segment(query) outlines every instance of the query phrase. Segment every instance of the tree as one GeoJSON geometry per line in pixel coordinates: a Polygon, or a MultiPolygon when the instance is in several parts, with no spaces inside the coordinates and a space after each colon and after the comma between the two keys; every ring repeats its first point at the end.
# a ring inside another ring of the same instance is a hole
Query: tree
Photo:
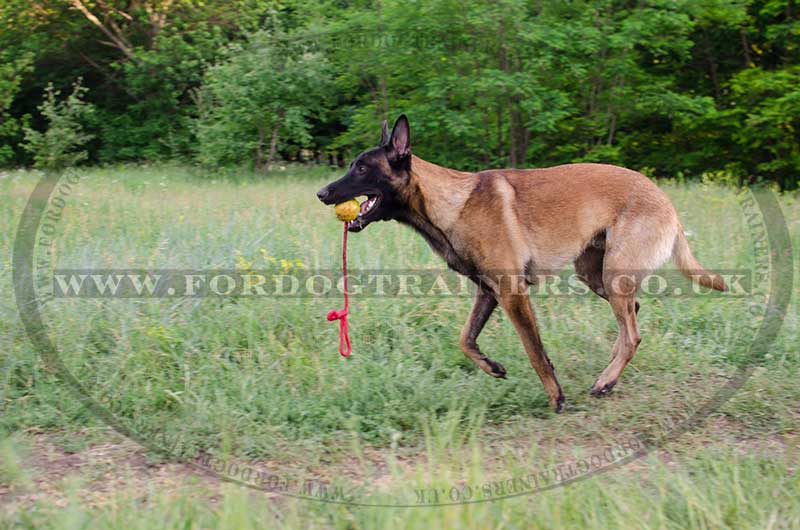
{"type": "Polygon", "coordinates": [[[11,58],[7,52],[0,52],[0,166],[13,159],[14,153],[11,143],[19,134],[23,121],[14,117],[9,111],[12,103],[19,90],[23,74],[31,70],[32,54],[25,54],[11,58]]]}
{"type": "Polygon", "coordinates": [[[203,87],[198,93],[200,119],[196,122],[199,162],[208,165],[236,164],[245,159],[252,159],[256,170],[263,172],[269,170],[280,148],[292,144],[303,146],[310,141],[310,117],[324,109],[323,95],[329,82],[328,64],[322,56],[300,46],[291,45],[266,32],[259,32],[250,36],[246,43],[232,46],[228,51],[226,60],[208,69],[203,87]]]}
{"type": "Polygon", "coordinates": [[[718,124],[726,130],[737,146],[735,159],[731,160],[728,168],[738,173],[756,176],[775,181],[783,188],[795,185],[800,174],[800,76],[800,67],[795,66],[777,71],[765,71],[759,68],[748,69],[738,73],[729,84],[732,106],[719,114],[718,124]]]}
{"type": "Polygon", "coordinates": [[[0,8],[0,163],[28,163],[32,158],[20,147],[22,122],[42,131],[48,124],[36,107],[48,83],[65,92],[77,75],[82,77],[96,111],[97,139],[87,146],[89,161],[153,160],[194,156],[208,164],[236,163],[248,156],[262,170],[279,154],[291,157],[302,145],[337,162],[374,143],[374,124],[406,111],[414,125],[417,153],[436,162],[465,169],[505,166],[540,166],[583,160],[623,164],[657,176],[696,175],[724,170],[736,178],[763,177],[790,188],[798,185],[795,84],[800,60],[800,11],[793,0],[535,0],[478,0],[466,3],[454,0],[342,2],[294,0],[2,0],[0,8]],[[319,80],[304,74],[303,69],[320,74],[319,80]]]}

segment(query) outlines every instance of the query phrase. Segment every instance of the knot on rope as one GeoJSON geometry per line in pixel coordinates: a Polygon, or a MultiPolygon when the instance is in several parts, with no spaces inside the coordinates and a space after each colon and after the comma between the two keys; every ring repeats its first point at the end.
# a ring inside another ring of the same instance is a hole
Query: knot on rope
{"type": "Polygon", "coordinates": [[[343,309],[341,310],[331,310],[327,315],[327,320],[332,321],[342,319],[344,320],[348,313],[348,309],[343,309]]]}
{"type": "Polygon", "coordinates": [[[352,351],[351,342],[349,336],[347,317],[349,305],[347,283],[347,262],[346,258],[347,238],[347,223],[344,223],[343,246],[342,258],[343,262],[344,307],[339,310],[332,310],[328,312],[327,317],[328,321],[340,320],[339,333],[339,352],[344,357],[348,357],[352,351]]]}

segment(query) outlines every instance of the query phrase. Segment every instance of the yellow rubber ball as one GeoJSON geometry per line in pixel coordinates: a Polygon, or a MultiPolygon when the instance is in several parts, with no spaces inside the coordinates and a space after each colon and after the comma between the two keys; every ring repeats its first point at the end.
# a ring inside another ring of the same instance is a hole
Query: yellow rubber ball
{"type": "Polygon", "coordinates": [[[360,211],[360,203],[356,199],[352,199],[335,205],[335,212],[338,219],[344,222],[348,222],[356,219],[360,211]]]}

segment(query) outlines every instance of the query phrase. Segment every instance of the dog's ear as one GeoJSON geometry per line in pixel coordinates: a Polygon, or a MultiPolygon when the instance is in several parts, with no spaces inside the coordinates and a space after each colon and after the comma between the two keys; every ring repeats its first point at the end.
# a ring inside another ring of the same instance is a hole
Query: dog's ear
{"type": "Polygon", "coordinates": [[[388,144],[390,137],[388,126],[388,121],[384,120],[382,124],[382,130],[380,142],[379,146],[384,146],[388,144]]]}
{"type": "Polygon", "coordinates": [[[411,152],[410,139],[410,128],[408,120],[405,114],[401,114],[396,121],[394,125],[388,147],[390,148],[391,158],[398,160],[402,160],[410,156],[411,152]]]}

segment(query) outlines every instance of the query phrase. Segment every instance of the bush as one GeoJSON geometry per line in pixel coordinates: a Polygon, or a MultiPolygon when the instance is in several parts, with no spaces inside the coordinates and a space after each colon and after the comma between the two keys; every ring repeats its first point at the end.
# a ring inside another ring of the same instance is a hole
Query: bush
{"type": "Polygon", "coordinates": [[[48,84],[44,101],[38,108],[48,124],[44,133],[25,126],[25,137],[24,148],[33,155],[35,167],[46,170],[61,170],[78,164],[87,158],[87,151],[83,148],[94,136],[84,131],[84,124],[94,112],[94,107],[83,100],[88,89],[81,85],[80,79],[73,84],[72,92],[65,100],[59,100],[60,91],[54,89],[52,83],[48,84]]]}

